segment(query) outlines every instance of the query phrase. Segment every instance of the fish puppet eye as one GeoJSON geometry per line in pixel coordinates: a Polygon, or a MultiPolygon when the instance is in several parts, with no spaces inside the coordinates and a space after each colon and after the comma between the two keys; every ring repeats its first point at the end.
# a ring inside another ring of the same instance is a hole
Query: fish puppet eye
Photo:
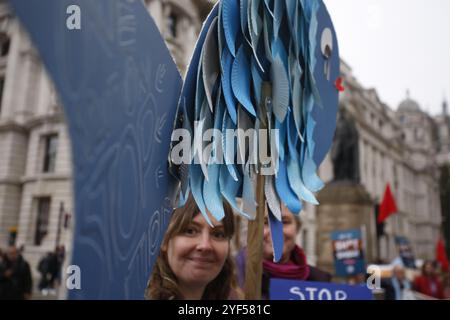
{"type": "Polygon", "coordinates": [[[324,69],[324,73],[328,81],[330,80],[331,66],[331,58],[333,50],[333,36],[332,32],[330,28],[325,28],[322,33],[321,40],[321,51],[325,59],[324,69]]]}

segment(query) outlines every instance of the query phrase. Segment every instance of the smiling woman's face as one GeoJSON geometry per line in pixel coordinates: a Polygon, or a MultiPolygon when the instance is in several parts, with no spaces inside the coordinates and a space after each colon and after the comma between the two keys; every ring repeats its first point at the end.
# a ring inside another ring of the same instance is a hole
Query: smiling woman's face
{"type": "MultiPolygon", "coordinates": [[[[282,212],[283,234],[284,241],[283,246],[283,254],[280,262],[285,263],[289,261],[292,252],[295,248],[296,244],[296,237],[300,227],[299,223],[294,216],[289,210],[286,206],[282,205],[282,212]]],[[[273,260],[273,248],[269,224],[268,219],[268,215],[266,214],[264,222],[264,240],[263,253],[264,259],[269,260],[273,260]]]]}
{"type": "Polygon", "coordinates": [[[167,249],[167,256],[169,265],[178,280],[178,283],[187,287],[204,287],[218,276],[223,267],[228,255],[230,246],[228,237],[226,236],[223,224],[212,218],[212,221],[215,227],[212,229],[201,214],[197,214],[189,225],[179,234],[175,236],[168,242],[167,249]]]}

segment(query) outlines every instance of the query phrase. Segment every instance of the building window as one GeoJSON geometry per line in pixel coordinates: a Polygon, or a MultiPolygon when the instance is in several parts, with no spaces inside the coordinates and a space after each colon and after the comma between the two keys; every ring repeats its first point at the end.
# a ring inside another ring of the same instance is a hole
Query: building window
{"type": "Polygon", "coordinates": [[[2,77],[0,79],[0,116],[2,111],[2,107],[3,91],[4,87],[5,79],[6,78],[2,77]]]}
{"type": "Polygon", "coordinates": [[[8,38],[7,40],[2,42],[1,45],[1,49],[0,47],[1,53],[0,51],[1,57],[4,57],[8,55],[10,47],[10,41],[8,38]]]}
{"type": "Polygon", "coordinates": [[[51,134],[53,135],[48,135],[44,137],[45,144],[43,170],[44,173],[48,173],[55,172],[56,159],[58,142],[58,135],[56,134],[51,134]]]}
{"type": "Polygon", "coordinates": [[[393,170],[394,185],[394,189],[398,190],[399,185],[398,181],[398,177],[397,168],[395,164],[394,163],[392,171],[393,170]]]}
{"type": "Polygon", "coordinates": [[[439,134],[441,138],[447,138],[448,136],[448,129],[446,125],[441,125],[439,128],[439,132],[440,132],[439,134]]]}
{"type": "Polygon", "coordinates": [[[50,211],[51,197],[43,197],[37,199],[37,216],[35,234],[34,244],[37,246],[41,245],[42,242],[48,232],[49,217],[50,211]]]}
{"type": "Polygon", "coordinates": [[[414,130],[414,139],[417,140],[419,139],[419,131],[416,127],[414,130]]]}
{"type": "Polygon", "coordinates": [[[10,39],[5,33],[1,33],[3,34],[0,34],[0,57],[5,57],[9,54],[10,46],[10,39]]]}
{"type": "Polygon", "coordinates": [[[382,181],[384,181],[384,177],[385,169],[386,168],[384,164],[384,154],[381,152],[380,151],[379,157],[380,179],[382,181]]]}
{"type": "Polygon", "coordinates": [[[167,18],[167,29],[169,33],[169,36],[175,39],[176,37],[177,39],[177,31],[178,17],[171,11],[168,17],[167,18]]]}

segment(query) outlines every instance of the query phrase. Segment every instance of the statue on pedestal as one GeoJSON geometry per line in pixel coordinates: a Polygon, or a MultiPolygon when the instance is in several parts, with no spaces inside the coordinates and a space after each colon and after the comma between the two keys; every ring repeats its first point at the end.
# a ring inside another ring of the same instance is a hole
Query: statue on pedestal
{"type": "Polygon", "coordinates": [[[338,116],[337,126],[334,141],[331,152],[331,156],[333,164],[334,178],[335,181],[350,181],[358,183],[359,181],[359,144],[358,133],[354,121],[345,109],[341,109],[338,116]]]}

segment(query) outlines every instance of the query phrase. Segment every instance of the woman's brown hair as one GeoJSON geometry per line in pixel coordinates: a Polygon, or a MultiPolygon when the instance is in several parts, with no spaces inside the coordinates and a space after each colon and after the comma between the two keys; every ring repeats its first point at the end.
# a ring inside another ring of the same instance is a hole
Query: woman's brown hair
{"type": "MultiPolygon", "coordinates": [[[[153,272],[147,287],[146,294],[146,298],[151,299],[167,300],[170,299],[180,300],[184,298],[178,288],[177,278],[171,269],[168,262],[166,249],[170,240],[183,232],[197,215],[201,213],[191,194],[184,207],[179,208],[174,211],[161,246],[161,251],[154,267],[153,272]]],[[[217,277],[206,286],[202,299],[205,300],[223,300],[229,298],[231,290],[235,283],[235,270],[234,263],[229,252],[228,256],[221,271],[217,277]]],[[[222,221],[226,238],[231,239],[234,233],[234,222],[233,211],[227,202],[224,202],[224,208],[225,216],[222,221]]]]}

